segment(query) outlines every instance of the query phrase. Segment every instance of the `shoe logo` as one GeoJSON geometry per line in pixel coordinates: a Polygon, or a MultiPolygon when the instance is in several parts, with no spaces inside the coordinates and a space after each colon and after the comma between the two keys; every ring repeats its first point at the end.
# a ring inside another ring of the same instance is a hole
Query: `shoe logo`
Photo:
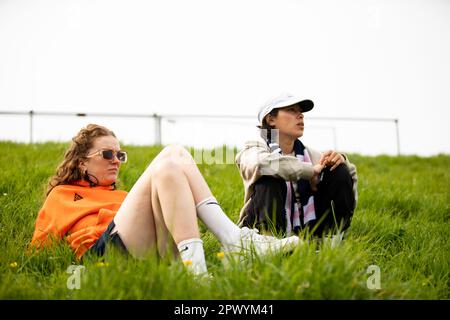
{"type": "Polygon", "coordinates": [[[75,193],[74,197],[74,201],[82,200],[84,198],[82,196],[76,193],[75,193]]]}
{"type": "Polygon", "coordinates": [[[189,249],[189,248],[187,245],[186,247],[180,250],[180,252],[183,252],[189,249]]]}
{"type": "Polygon", "coordinates": [[[220,205],[216,202],[209,202],[205,205],[215,204],[216,205],[220,205]]]}

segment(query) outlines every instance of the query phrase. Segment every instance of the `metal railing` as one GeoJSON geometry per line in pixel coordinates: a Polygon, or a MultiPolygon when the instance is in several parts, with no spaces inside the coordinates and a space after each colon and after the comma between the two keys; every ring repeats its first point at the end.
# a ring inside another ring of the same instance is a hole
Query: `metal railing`
{"type": "MultiPolygon", "coordinates": [[[[161,144],[162,140],[161,123],[162,119],[199,119],[203,118],[208,119],[254,119],[254,116],[222,115],[197,115],[179,114],[175,115],[165,114],[129,114],[123,113],[119,114],[115,113],[87,113],[65,112],[51,112],[30,110],[28,111],[0,111],[0,115],[16,115],[29,116],[29,142],[33,144],[33,126],[34,116],[65,116],[86,117],[90,116],[101,117],[137,118],[152,118],[154,122],[154,130],[155,144],[161,144]]],[[[399,119],[395,118],[376,118],[354,117],[309,117],[310,120],[341,121],[374,122],[390,122],[395,124],[396,136],[397,154],[400,155],[399,119]]],[[[335,129],[331,127],[333,131],[335,144],[336,142],[335,129]]]]}

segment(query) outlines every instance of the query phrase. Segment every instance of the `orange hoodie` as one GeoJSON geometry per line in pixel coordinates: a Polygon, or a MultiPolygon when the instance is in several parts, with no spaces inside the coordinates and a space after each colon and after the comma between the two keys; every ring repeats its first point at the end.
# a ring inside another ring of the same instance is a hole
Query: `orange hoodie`
{"type": "Polygon", "coordinates": [[[119,190],[113,190],[113,186],[103,186],[89,187],[89,183],[84,181],[79,181],[72,185],[60,185],[55,187],[47,197],[39,213],[36,221],[34,234],[32,239],[30,245],[38,247],[49,243],[51,235],[59,239],[65,238],[79,259],[85,252],[97,241],[110,223],[127,195],[127,192],[119,190]]]}

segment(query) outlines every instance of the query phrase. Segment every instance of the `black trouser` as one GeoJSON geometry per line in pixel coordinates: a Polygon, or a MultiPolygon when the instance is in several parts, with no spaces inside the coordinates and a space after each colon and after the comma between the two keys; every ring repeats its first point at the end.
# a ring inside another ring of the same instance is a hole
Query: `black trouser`
{"type": "MultiPolygon", "coordinates": [[[[314,230],[313,234],[319,236],[330,231],[333,232],[338,228],[342,231],[346,230],[350,225],[355,205],[355,200],[353,192],[353,182],[350,174],[345,164],[341,164],[331,172],[328,167],[324,169],[322,181],[317,186],[317,191],[313,193],[316,219],[309,222],[304,227],[314,230]]],[[[271,230],[274,226],[276,231],[282,233],[286,232],[286,226],[285,205],[287,189],[285,180],[268,176],[263,176],[255,183],[251,201],[246,210],[246,214],[242,225],[254,228],[271,230]]]]}

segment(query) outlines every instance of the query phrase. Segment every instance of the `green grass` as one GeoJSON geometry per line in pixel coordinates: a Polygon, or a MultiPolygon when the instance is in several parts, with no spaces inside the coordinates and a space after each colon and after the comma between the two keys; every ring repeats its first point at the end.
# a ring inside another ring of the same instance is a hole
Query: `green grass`
{"type": "MultiPolygon", "coordinates": [[[[69,290],[66,285],[70,275],[66,271],[71,264],[80,264],[64,242],[40,253],[27,254],[26,249],[32,235],[37,214],[43,202],[46,182],[53,173],[67,145],[50,143],[32,145],[0,142],[0,283],[0,299],[449,299],[450,226],[449,215],[450,156],[444,155],[424,158],[413,156],[390,157],[386,156],[370,157],[350,155],[351,160],[357,165],[359,180],[359,204],[343,245],[335,249],[324,247],[317,254],[314,245],[305,244],[300,246],[290,255],[279,255],[261,259],[253,259],[225,268],[216,256],[220,246],[217,240],[200,224],[209,271],[214,275],[211,281],[197,281],[188,275],[180,261],[153,258],[143,261],[125,258],[113,252],[100,260],[87,259],[82,262],[86,270],[81,274],[81,289],[69,290]],[[381,273],[381,290],[372,290],[367,288],[367,268],[371,265],[379,266],[381,273]]],[[[200,169],[216,197],[233,221],[237,221],[238,213],[243,201],[243,187],[236,165],[200,165],[200,169]]],[[[120,187],[128,191],[146,166],[161,149],[160,147],[142,147],[126,146],[131,160],[122,169],[120,175],[120,187]]]]}

